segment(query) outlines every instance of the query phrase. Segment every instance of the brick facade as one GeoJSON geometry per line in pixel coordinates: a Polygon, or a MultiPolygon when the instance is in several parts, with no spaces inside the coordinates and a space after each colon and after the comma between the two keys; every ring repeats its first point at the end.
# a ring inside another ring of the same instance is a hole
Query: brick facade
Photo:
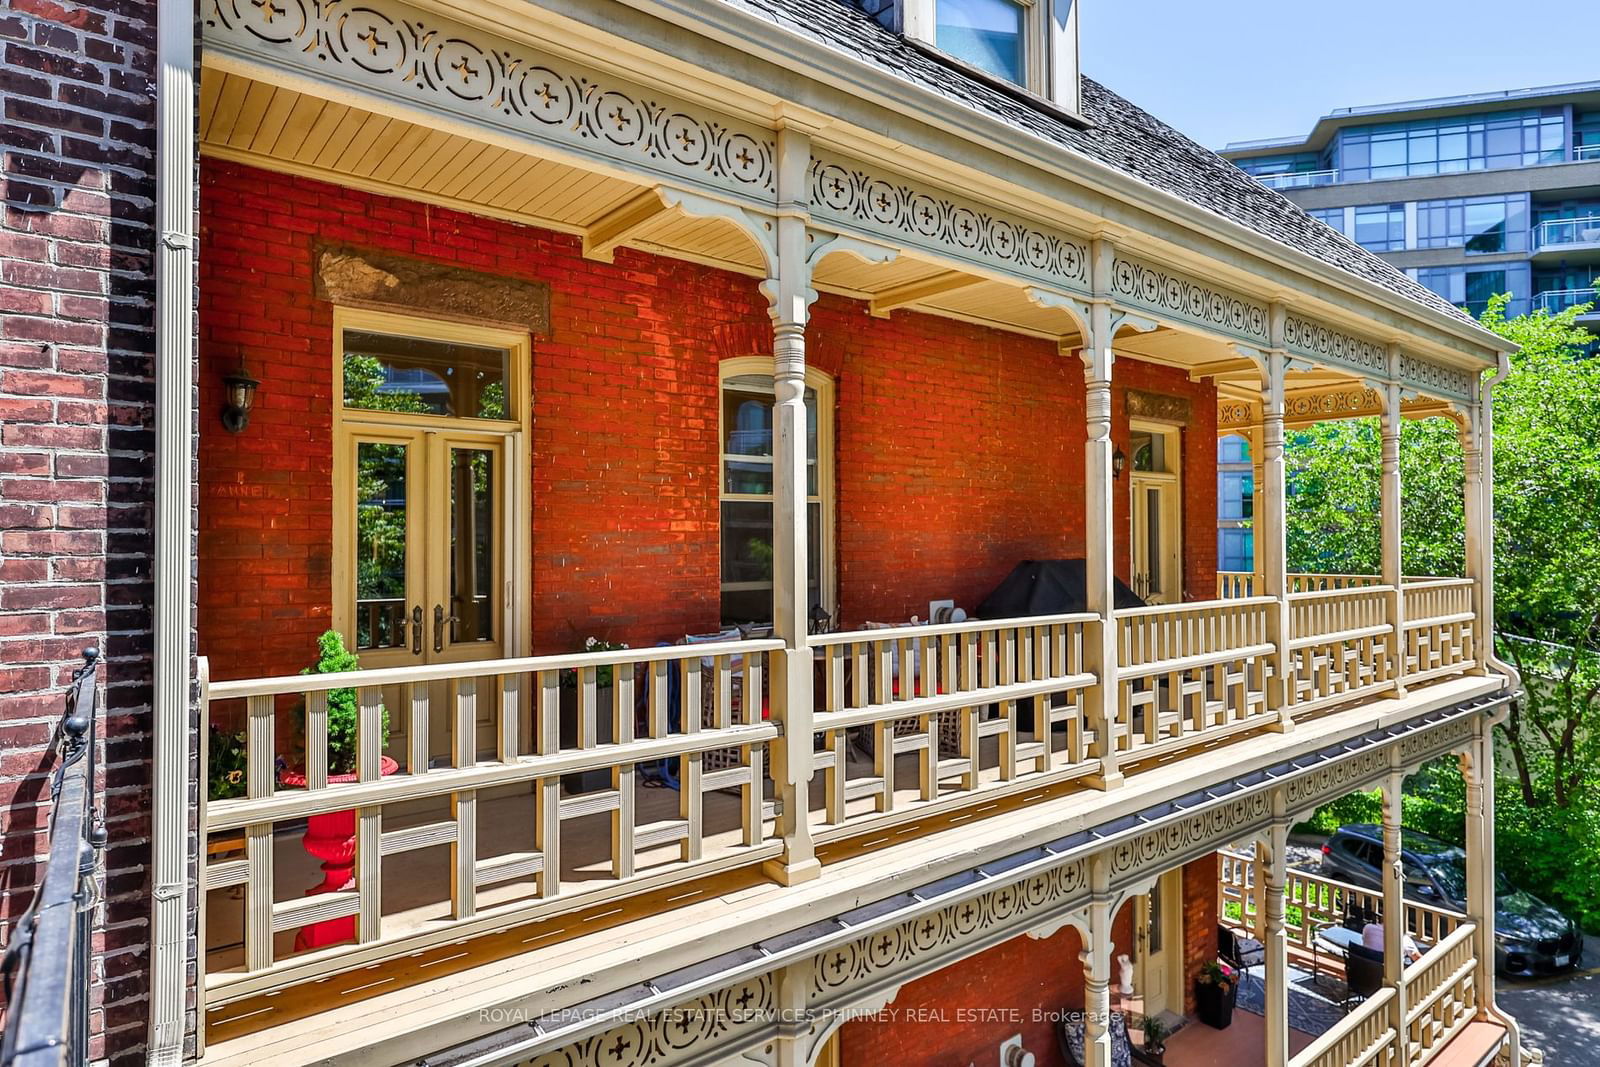
{"type": "MultiPolygon", "coordinates": [[[[345,242],[550,284],[551,334],[534,339],[532,624],[536,652],[569,651],[591,633],[640,645],[716,627],[718,620],[717,373],[719,360],[771,351],[766,303],[749,277],[623,249],[613,265],[584,259],[574,237],[210,160],[202,166],[200,643],[217,679],[298,671],[331,613],[332,309],[312,296],[312,251],[318,241],[345,242]],[[242,359],[262,382],[250,428],[235,436],[220,426],[221,378],[242,359]]],[[[1083,555],[1083,377],[1080,363],[1061,356],[1051,342],[911,312],[872,319],[861,302],[824,295],[808,329],[808,360],[836,379],[836,537],[841,621],[904,620],[941,596],[971,608],[1021,559],[1083,555]]],[[[1214,390],[1168,368],[1120,360],[1123,385],[1188,396],[1197,415],[1185,435],[1186,541],[1191,596],[1208,597],[1215,579],[1214,390]]],[[[1118,556],[1126,573],[1126,501],[1118,556]]],[[[1126,421],[1118,400],[1118,433],[1126,444],[1126,421]]]]}
{"type": "MultiPolygon", "coordinates": [[[[997,1062],[998,1045],[1018,1033],[1040,1067],[1072,1067],[1060,1054],[1054,1027],[1060,1014],[1084,1010],[1084,971],[1078,955],[1083,945],[1077,929],[1069,927],[1042,941],[1022,935],[904,986],[879,1016],[845,1023],[839,1033],[841,1067],[863,1067],[880,1064],[980,1064],[997,1062]]],[[[1206,963],[1217,959],[1216,922],[1217,857],[1213,854],[1185,865],[1182,870],[1184,1013],[1194,1012],[1193,980],[1206,963]]],[[[1131,900],[1120,909],[1113,924],[1113,957],[1132,950],[1134,906],[1131,900]]]]}
{"type": "Polygon", "coordinates": [[[116,0],[0,0],[3,215],[0,219],[0,695],[0,943],[32,897],[46,851],[48,776],[55,762],[47,747],[63,710],[67,682],[85,645],[103,648],[102,794],[109,842],[105,857],[105,900],[96,929],[97,979],[91,990],[92,1053],[119,1061],[139,1060],[145,1029],[148,946],[150,638],[152,302],[154,4],[116,0]]]}

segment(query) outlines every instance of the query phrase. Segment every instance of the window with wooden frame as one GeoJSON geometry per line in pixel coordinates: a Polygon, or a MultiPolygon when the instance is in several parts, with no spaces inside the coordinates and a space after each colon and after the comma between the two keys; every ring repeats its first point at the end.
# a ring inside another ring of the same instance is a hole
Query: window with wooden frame
{"type": "Polygon", "coordinates": [[[527,654],[527,632],[515,606],[528,603],[531,532],[528,503],[528,423],[531,405],[529,336],[525,333],[364,309],[334,308],[333,623],[369,668],[527,654]]]}
{"type": "Polygon", "coordinates": [[[1130,423],[1131,563],[1131,586],[1134,592],[1153,604],[1181,603],[1183,595],[1181,540],[1181,429],[1171,424],[1134,420],[1130,423]]]}
{"type": "MultiPolygon", "coordinates": [[[[773,604],[773,420],[775,401],[772,358],[748,357],[723,361],[720,368],[719,460],[721,613],[724,625],[771,623],[773,604]]],[[[833,614],[833,381],[823,372],[808,368],[805,393],[807,466],[808,598],[810,608],[833,614]]]]}

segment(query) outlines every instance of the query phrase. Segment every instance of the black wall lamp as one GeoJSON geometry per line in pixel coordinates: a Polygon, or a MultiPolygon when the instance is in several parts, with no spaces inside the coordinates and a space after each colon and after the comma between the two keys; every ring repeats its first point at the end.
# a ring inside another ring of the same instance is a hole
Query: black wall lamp
{"type": "Polygon", "coordinates": [[[1114,479],[1120,479],[1125,468],[1126,462],[1126,455],[1120,448],[1114,451],[1112,458],[1112,466],[1114,479]]]}
{"type": "Polygon", "coordinates": [[[241,358],[238,369],[222,378],[225,388],[222,422],[225,428],[232,433],[238,433],[244,430],[248,424],[259,381],[250,376],[241,358]]]}

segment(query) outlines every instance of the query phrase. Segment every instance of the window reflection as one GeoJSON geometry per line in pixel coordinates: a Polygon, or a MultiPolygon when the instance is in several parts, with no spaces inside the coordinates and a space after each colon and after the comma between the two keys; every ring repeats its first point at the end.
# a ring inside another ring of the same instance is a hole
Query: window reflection
{"type": "Polygon", "coordinates": [[[344,406],[348,409],[487,419],[515,418],[506,404],[506,384],[510,353],[507,349],[355,330],[344,330],[343,381],[344,406]]]}

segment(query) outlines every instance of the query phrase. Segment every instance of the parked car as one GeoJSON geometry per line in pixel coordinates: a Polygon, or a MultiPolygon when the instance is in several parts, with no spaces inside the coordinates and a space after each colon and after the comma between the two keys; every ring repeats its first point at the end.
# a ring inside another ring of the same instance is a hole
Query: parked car
{"type": "MultiPolygon", "coordinates": [[[[1502,975],[1525,976],[1553,973],[1580,966],[1583,947],[1582,934],[1576,922],[1530,894],[1514,887],[1497,871],[1495,920],[1496,968],[1502,975]]],[[[1408,829],[1402,831],[1402,860],[1406,898],[1455,910],[1466,910],[1466,856],[1463,850],[1430,835],[1408,829]]],[[[1328,877],[1373,889],[1381,889],[1380,874],[1383,853],[1382,828],[1371,823],[1342,826],[1322,848],[1322,871],[1328,877]]]]}

